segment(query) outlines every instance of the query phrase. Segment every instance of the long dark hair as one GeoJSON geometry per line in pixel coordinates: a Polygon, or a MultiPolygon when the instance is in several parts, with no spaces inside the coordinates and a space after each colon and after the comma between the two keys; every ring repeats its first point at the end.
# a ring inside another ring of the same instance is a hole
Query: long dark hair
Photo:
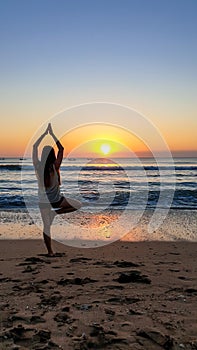
{"type": "Polygon", "coordinates": [[[41,170],[42,174],[41,178],[44,179],[44,184],[45,188],[49,187],[50,185],[50,175],[53,174],[54,174],[54,166],[53,166],[56,159],[54,148],[50,146],[44,146],[41,157],[41,170]]]}

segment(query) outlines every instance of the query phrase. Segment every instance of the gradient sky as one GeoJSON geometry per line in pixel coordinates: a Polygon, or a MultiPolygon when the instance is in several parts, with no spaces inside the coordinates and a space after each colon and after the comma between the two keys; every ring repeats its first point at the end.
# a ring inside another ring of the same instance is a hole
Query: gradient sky
{"type": "Polygon", "coordinates": [[[197,155],[196,133],[197,127],[197,109],[196,105],[197,83],[197,0],[191,0],[27,0],[0,0],[0,45],[1,49],[0,60],[0,116],[1,120],[0,137],[0,156],[12,156],[23,155],[27,144],[40,125],[60,111],[77,104],[96,101],[107,101],[127,105],[144,114],[157,126],[167,142],[171,150],[178,151],[180,155],[197,155]]]}

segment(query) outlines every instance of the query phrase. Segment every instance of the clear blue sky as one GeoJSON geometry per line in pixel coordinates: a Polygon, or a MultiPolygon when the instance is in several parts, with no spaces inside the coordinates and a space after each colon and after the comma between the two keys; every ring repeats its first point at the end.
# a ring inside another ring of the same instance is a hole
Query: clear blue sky
{"type": "MultiPolygon", "coordinates": [[[[191,0],[46,0],[0,0],[0,43],[1,47],[0,62],[0,86],[1,104],[0,113],[4,128],[4,133],[8,134],[10,121],[19,134],[21,127],[26,127],[28,136],[44,121],[59,110],[75,104],[97,100],[102,100],[126,104],[144,113],[159,127],[172,148],[173,136],[178,134],[183,142],[183,149],[187,149],[187,139],[185,134],[189,135],[190,149],[195,149],[196,112],[197,72],[197,0],[191,0]]],[[[6,140],[2,138],[3,147],[7,147],[6,140]]],[[[181,149],[177,142],[174,148],[181,149]]]]}

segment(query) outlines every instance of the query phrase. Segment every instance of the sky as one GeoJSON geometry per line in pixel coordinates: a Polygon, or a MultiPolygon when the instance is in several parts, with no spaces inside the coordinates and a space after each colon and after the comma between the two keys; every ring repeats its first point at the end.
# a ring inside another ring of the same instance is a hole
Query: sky
{"type": "MultiPolygon", "coordinates": [[[[76,105],[103,101],[130,107],[142,114],[156,126],[174,154],[185,156],[197,156],[196,132],[197,128],[197,107],[196,103],[197,81],[197,0],[50,0],[0,0],[0,116],[1,120],[0,137],[0,156],[22,156],[33,135],[50,119],[61,111],[76,105]]],[[[81,124],[83,130],[83,117],[81,117],[81,124]]],[[[93,121],[100,121],[93,116],[93,121]]],[[[65,145],[70,150],[71,146],[65,145]]]]}

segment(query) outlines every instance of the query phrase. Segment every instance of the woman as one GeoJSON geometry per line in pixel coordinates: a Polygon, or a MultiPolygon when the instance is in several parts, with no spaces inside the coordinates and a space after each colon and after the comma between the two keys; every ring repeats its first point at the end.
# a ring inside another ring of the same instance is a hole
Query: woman
{"type": "Polygon", "coordinates": [[[43,235],[45,244],[48,251],[49,257],[54,255],[51,244],[50,229],[54,218],[56,214],[68,213],[76,210],[80,208],[81,204],[79,201],[71,199],[70,198],[68,202],[65,197],[61,195],[60,188],[60,174],[59,170],[63,157],[63,153],[64,149],[60,142],[54,134],[52,129],[51,124],[48,124],[46,131],[40,136],[33,146],[33,152],[32,156],[33,160],[33,164],[35,169],[38,181],[38,188],[39,206],[43,223],[43,235]],[[45,146],[42,151],[41,162],[38,158],[38,147],[43,139],[49,132],[56,144],[58,149],[58,153],[56,157],[53,147],[49,146],[45,146]]]}

